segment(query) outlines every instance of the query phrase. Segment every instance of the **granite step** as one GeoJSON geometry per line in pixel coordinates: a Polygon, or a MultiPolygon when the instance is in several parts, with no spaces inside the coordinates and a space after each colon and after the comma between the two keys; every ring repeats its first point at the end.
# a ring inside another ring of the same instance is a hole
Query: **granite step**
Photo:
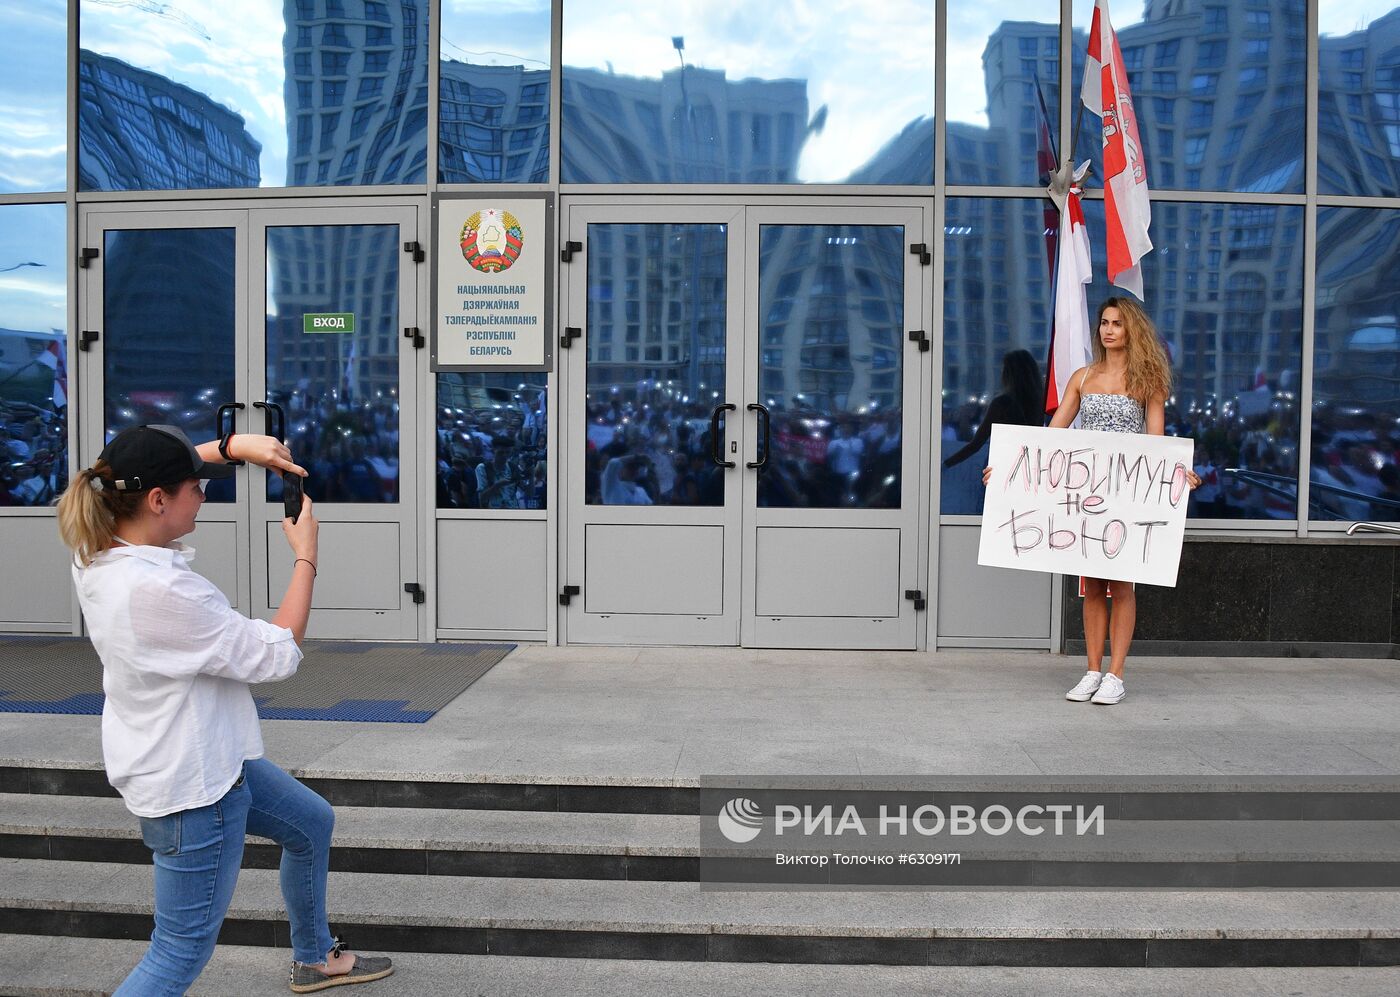
{"type": "MultiPolygon", "coordinates": [[[[1200,966],[1400,966],[1400,891],[1242,890],[874,891],[721,891],[687,883],[337,873],[332,878],[329,899],[331,924],[366,950],[707,962],[866,963],[894,965],[1126,966],[1144,968],[1200,966]]],[[[0,859],[0,932],[141,940],[151,931],[151,870],[135,864],[0,859]]],[[[243,871],[220,940],[228,944],[286,947],[288,940],[276,871],[253,869],[243,871]]]]}
{"type": "MultiPolygon", "coordinates": [[[[911,849],[957,849],[958,866],[924,871],[939,884],[969,886],[1400,887],[1400,821],[1104,821],[1104,836],[1007,836],[982,833],[932,843],[910,842],[911,849]]],[[[334,871],[451,876],[599,879],[696,882],[702,877],[702,817],[467,810],[457,811],[339,807],[330,865],[334,871]]],[[[150,864],[150,854],[140,839],[138,824],[117,799],[0,794],[0,857],[150,864]]],[[[251,838],[244,855],[244,868],[276,869],[281,850],[263,839],[251,838]]],[[[771,856],[762,852],[747,868],[759,876],[773,867],[771,856]]],[[[907,866],[891,879],[906,886],[919,883],[907,866]]],[[[806,882],[826,882],[828,877],[813,875],[806,882]]],[[[779,881],[791,882],[791,873],[784,869],[779,881]]]]}
{"type": "MultiPolygon", "coordinates": [[[[1158,997],[1165,994],[1229,993],[1234,997],[1277,997],[1280,993],[1308,997],[1391,997],[1400,990],[1400,968],[1146,969],[785,965],[394,953],[396,972],[363,992],[365,997],[460,997],[464,994],[497,997],[538,997],[543,994],[577,997],[615,997],[619,993],[696,997],[743,993],[752,997],[867,997],[871,994],[994,994],[998,997],[1039,997],[1051,993],[1071,993],[1088,997],[1158,997]]],[[[0,935],[0,993],[29,997],[93,997],[110,994],[145,952],[145,941],[0,935]]],[[[191,997],[285,997],[288,952],[276,948],[221,945],[190,992],[191,997]]]]}
{"type": "MultiPolygon", "coordinates": [[[[1105,777],[1059,776],[836,776],[794,777],[795,793],[789,794],[793,802],[830,803],[833,790],[840,790],[859,805],[872,807],[889,800],[891,791],[902,791],[918,802],[1017,807],[1026,802],[1103,805],[1108,819],[1161,820],[1400,820],[1400,776],[1105,777]]],[[[738,782],[730,789],[702,788],[700,780],[643,780],[632,778],[521,776],[507,774],[356,771],[288,767],[291,772],[337,807],[363,807],[673,815],[709,814],[708,802],[718,793],[741,794],[753,786],[738,782]]],[[[96,797],[116,797],[99,762],[45,762],[34,759],[0,759],[0,793],[96,797]]]]}

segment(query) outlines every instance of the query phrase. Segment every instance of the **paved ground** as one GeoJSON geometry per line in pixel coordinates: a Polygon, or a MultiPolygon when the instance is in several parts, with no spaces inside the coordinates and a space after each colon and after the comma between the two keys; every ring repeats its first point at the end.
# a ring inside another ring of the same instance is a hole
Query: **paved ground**
{"type": "MultiPolygon", "coordinates": [[[[538,997],[567,994],[571,997],[611,997],[623,993],[644,997],[713,997],[742,994],[746,997],[865,997],[872,994],[974,994],[978,997],[1038,997],[1058,993],[1106,997],[1229,994],[1233,997],[1338,997],[1391,997],[1400,991],[1400,969],[1113,969],[925,968],[692,963],[411,954],[396,958],[396,973],[385,980],[355,988],[356,997],[538,997]]],[[[6,993],[48,996],[109,993],[144,952],[145,943],[0,935],[0,951],[7,952],[6,993]]],[[[220,945],[190,997],[254,997],[286,994],[287,956],[278,950],[220,945]]]]}
{"type": "MultiPolygon", "coordinates": [[[[706,774],[1116,776],[1127,784],[1150,777],[1319,776],[1337,785],[1400,774],[1400,663],[1394,660],[1130,658],[1125,702],[1111,707],[1068,703],[1062,695],[1082,674],[1078,660],[1041,653],[945,651],[936,654],[669,648],[558,648],[529,646],[520,648],[426,724],[357,724],[305,721],[263,722],[269,758],[306,773],[399,775],[430,779],[475,776],[497,780],[695,785],[706,774]]],[[[0,713],[0,760],[84,766],[100,764],[99,718],[0,713]]]]}

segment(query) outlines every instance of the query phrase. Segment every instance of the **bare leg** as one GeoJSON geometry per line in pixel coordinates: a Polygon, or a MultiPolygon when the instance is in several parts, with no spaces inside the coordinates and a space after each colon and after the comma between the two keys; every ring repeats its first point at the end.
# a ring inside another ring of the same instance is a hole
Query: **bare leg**
{"type": "Polygon", "coordinates": [[[1126,659],[1133,637],[1136,618],[1136,602],[1135,587],[1129,582],[1115,582],[1113,590],[1111,628],[1111,658],[1110,673],[1122,679],[1126,659]]]}
{"type": "MultiPolygon", "coordinates": [[[[1101,671],[1103,654],[1109,626],[1109,612],[1107,598],[1107,584],[1104,580],[1084,577],[1085,595],[1083,602],[1083,618],[1088,666],[1088,671],[1101,671]]],[[[1116,657],[1116,642],[1114,648],[1116,657]]]]}

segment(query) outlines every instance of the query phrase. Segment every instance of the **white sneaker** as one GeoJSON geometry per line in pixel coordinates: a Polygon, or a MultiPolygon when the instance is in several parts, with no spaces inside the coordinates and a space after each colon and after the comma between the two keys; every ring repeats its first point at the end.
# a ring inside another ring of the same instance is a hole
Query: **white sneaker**
{"type": "Polygon", "coordinates": [[[1087,671],[1076,686],[1066,694],[1066,699],[1073,702],[1084,702],[1089,700],[1099,688],[1102,680],[1102,673],[1098,671],[1087,671]]]}
{"type": "Polygon", "coordinates": [[[1091,702],[1100,705],[1112,705],[1121,702],[1126,696],[1123,680],[1110,673],[1103,675],[1102,682],[1097,691],[1093,696],[1091,702]]]}

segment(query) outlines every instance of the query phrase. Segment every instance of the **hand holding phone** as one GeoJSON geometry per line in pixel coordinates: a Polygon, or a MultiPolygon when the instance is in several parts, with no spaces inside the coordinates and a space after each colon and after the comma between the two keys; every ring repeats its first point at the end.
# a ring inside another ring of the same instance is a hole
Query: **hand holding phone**
{"type": "Polygon", "coordinates": [[[290,518],[295,524],[302,510],[303,496],[302,480],[300,476],[292,472],[282,471],[284,506],[284,516],[290,518]]]}

